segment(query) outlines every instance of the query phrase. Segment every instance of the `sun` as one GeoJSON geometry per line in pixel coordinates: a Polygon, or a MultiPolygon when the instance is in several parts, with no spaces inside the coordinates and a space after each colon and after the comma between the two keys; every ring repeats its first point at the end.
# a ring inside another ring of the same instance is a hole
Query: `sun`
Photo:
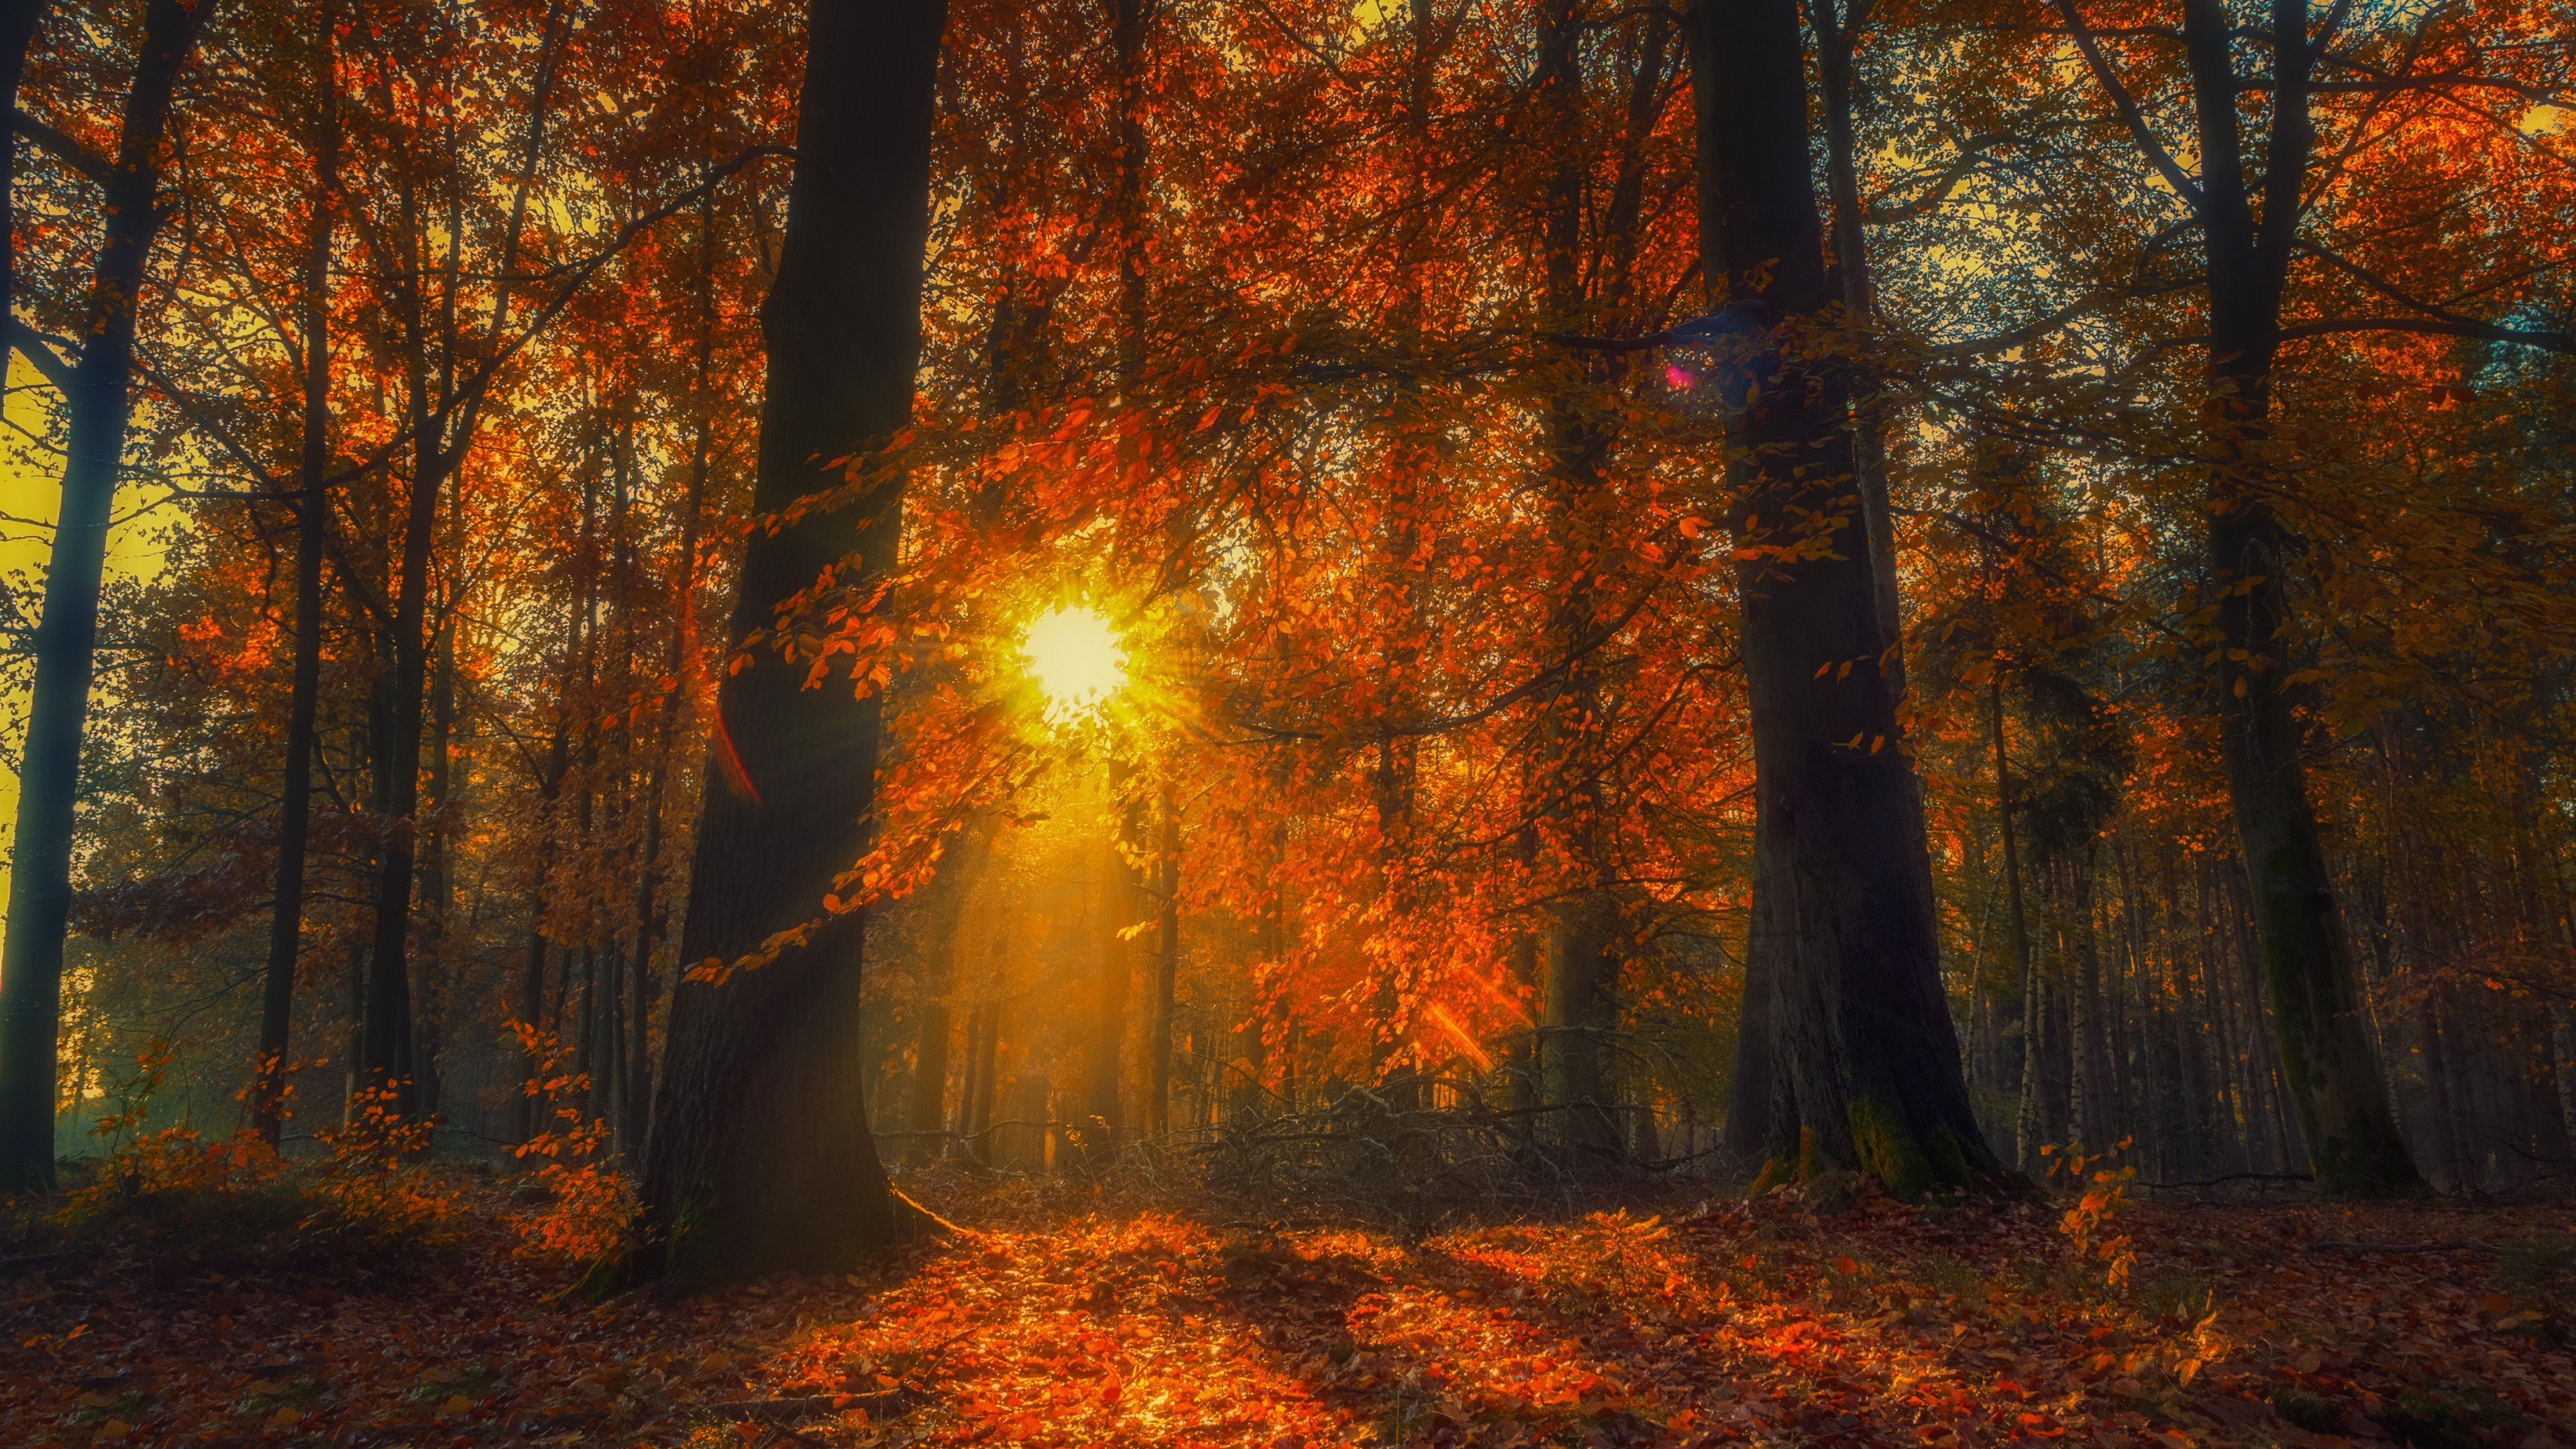
{"type": "Polygon", "coordinates": [[[1059,607],[1032,620],[1024,636],[1023,651],[1048,701],[1048,718],[1063,721],[1097,706],[1125,685],[1126,655],[1108,618],[1089,608],[1059,607]]]}

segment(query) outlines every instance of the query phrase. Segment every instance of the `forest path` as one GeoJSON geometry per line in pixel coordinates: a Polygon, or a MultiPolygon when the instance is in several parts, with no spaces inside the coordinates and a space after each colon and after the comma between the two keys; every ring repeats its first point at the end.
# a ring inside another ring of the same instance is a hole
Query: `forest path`
{"type": "Polygon", "coordinates": [[[925,1196],[958,1221],[1012,1224],[914,1247],[877,1274],[835,1282],[790,1279],[680,1303],[634,1295],[593,1306],[565,1296],[566,1274],[517,1257],[497,1230],[433,1267],[245,1279],[112,1255],[16,1265],[0,1288],[0,1444],[44,1445],[824,1445],[1687,1445],[1704,1443],[1978,1445],[2047,1439],[2106,1445],[2576,1445],[2576,1242],[2567,1208],[2127,1206],[2114,1223],[2138,1252],[2130,1287],[2115,1292],[2038,1208],[1928,1214],[1880,1200],[1830,1219],[1807,1216],[1790,1195],[1456,1231],[1412,1242],[1354,1229],[1232,1230],[1157,1211],[1070,1211],[1021,1189],[956,1191],[925,1196]],[[2400,1254],[2354,1253],[2320,1242],[2474,1245],[2400,1254]]]}

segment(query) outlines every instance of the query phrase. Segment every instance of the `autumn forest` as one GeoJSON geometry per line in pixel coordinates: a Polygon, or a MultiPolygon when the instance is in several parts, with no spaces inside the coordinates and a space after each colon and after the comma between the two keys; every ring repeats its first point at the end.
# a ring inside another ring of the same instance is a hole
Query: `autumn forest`
{"type": "Polygon", "coordinates": [[[2576,9],[2525,0],[7,0],[6,421],[0,442],[0,760],[14,771],[0,1011],[0,1439],[30,1445],[1935,1444],[2558,1446],[2576,1430],[2576,9]]]}

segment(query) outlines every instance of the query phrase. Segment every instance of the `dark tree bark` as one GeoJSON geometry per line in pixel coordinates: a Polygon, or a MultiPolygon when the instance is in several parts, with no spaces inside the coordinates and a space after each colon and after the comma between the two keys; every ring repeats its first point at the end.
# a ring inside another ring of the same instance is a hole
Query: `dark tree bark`
{"type": "MultiPolygon", "coordinates": [[[[645,793],[646,818],[636,887],[632,1017],[628,1053],[630,1119],[620,1132],[639,1158],[646,1139],[655,1074],[649,1047],[654,997],[651,970],[655,949],[663,935],[665,907],[659,896],[665,793],[684,697],[675,693],[663,702],[645,793]]],[[[695,346],[691,392],[691,459],[683,503],[672,598],[672,627],[664,658],[666,676],[677,681],[688,667],[687,645],[695,630],[696,566],[705,493],[711,472],[714,414],[711,382],[715,333],[714,280],[717,232],[713,193],[701,204],[695,346]]]]}
{"type": "MultiPolygon", "coordinates": [[[[897,1221],[864,1107],[858,1036],[864,913],[828,915],[803,944],[725,982],[686,982],[676,991],[642,1184],[650,1238],[633,1266],[682,1288],[702,1288],[781,1270],[845,1272],[896,1235],[897,1221]]],[[[946,7],[938,0],[885,6],[813,0],[786,237],[763,321],[769,356],[753,507],[764,514],[842,484],[846,458],[865,460],[910,418],[919,350],[934,80],[946,7]]],[[[805,690],[802,664],[762,656],[720,685],[718,756],[729,741],[748,789],[711,782],[702,807],[680,959],[729,960],[820,914],[834,878],[867,848],[882,697],[856,698],[844,680],[805,690]]],[[[836,569],[861,599],[895,559],[902,490],[900,477],[886,475],[854,502],[748,538],[731,638],[738,643],[772,622],[777,606],[836,569]]],[[[722,782],[728,765],[710,760],[708,779],[722,782]]]]}
{"type": "MultiPolygon", "coordinates": [[[[534,1033],[547,1031],[546,975],[550,943],[544,927],[552,849],[539,850],[528,897],[529,925],[522,980],[520,1022],[534,1033]]],[[[542,778],[539,782],[539,838],[549,839],[554,828],[556,807],[570,764],[573,678],[568,656],[542,778]]],[[[531,1094],[522,1097],[521,1141],[530,1141],[548,1129],[543,1100],[531,1094]]],[[[539,1079],[544,1049],[532,1042],[522,1053],[522,1083],[539,1079]]]]}
{"type": "MultiPolygon", "coordinates": [[[[25,59],[49,6],[49,0],[6,0],[0,16],[0,81],[5,83],[5,98],[9,115],[14,117],[18,89],[23,73],[25,59]]],[[[14,313],[14,138],[1,138],[7,143],[0,146],[0,323],[5,323],[14,313]]],[[[0,358],[6,357],[5,346],[0,344],[0,358]]]]}
{"type": "MultiPolygon", "coordinates": [[[[1841,17],[1835,16],[1835,0],[1806,0],[1817,46],[1833,255],[1833,282],[1851,326],[1867,326],[1875,320],[1873,285],[1867,256],[1864,203],[1859,191],[1856,125],[1853,90],[1855,52],[1876,0],[1848,0],[1841,17]]],[[[1890,645],[1884,663],[1891,695],[1901,700],[1904,693],[1904,666],[1893,519],[1887,486],[1882,412],[1874,390],[1853,377],[1849,385],[1858,490],[1881,628],[1890,645]]]]}
{"type": "Polygon", "coordinates": [[[2017,1166],[2026,1173],[2038,1170],[2038,1112],[2042,1032],[2045,1019],[2043,989],[2031,950],[2014,817],[2015,808],[2007,750],[2006,722],[1999,661],[1997,678],[1990,682],[1990,726],[1994,756],[2002,854],[2004,862],[2013,958],[2020,982],[2023,1041],[2023,1060],[2015,1129],[2017,1166]]]}
{"type": "Polygon", "coordinates": [[[1834,301],[1811,184],[1804,65],[1796,0],[1704,0],[1690,13],[1704,270],[1742,349],[1723,382],[1744,498],[1736,521],[1740,547],[1765,551],[1742,571],[1743,629],[1756,765],[1758,879],[1770,917],[1776,1044],[1798,1135],[1764,1144],[1765,1156],[1796,1157],[1802,1172],[1859,1166],[1905,1197],[1999,1171],[1970,1110],[1954,1026],[1941,990],[1931,877],[1910,760],[1898,745],[1888,647],[1868,548],[1831,545],[1855,535],[1854,458],[1846,401],[1828,370],[1800,358],[1801,338],[1834,301]],[[1788,523],[1816,519],[1814,534],[1788,523]]]}
{"type": "Polygon", "coordinates": [[[2190,174],[2155,136],[2070,0],[2058,0],[2077,44],[2149,161],[2192,210],[2202,238],[2209,307],[2206,374],[2211,455],[2207,562],[2218,609],[2220,742],[2286,1083],[2319,1189],[2331,1196],[2387,1195],[2424,1190],[2387,1103],[2306,782],[2285,648],[2293,611],[2287,576],[2302,542],[2272,503],[2278,475],[2269,410],[2284,292],[2301,220],[2316,138],[2310,109],[2315,67],[2329,36],[2311,31],[2308,0],[2273,0],[2267,44],[2270,74],[2250,86],[2237,73],[2233,52],[2240,30],[2222,0],[2185,0],[2182,31],[2197,128],[2198,175],[2190,174]],[[2248,173],[2245,99],[2249,92],[2267,97],[2270,109],[2259,178],[2248,173]]]}
{"type": "Polygon", "coordinates": [[[1770,915],[1773,894],[1761,877],[1762,861],[1758,848],[1754,853],[1739,1012],[1737,1048],[1721,1142],[1727,1162],[1737,1171],[1757,1171],[1785,1144],[1797,1141],[1796,1107],[1788,1089],[1779,1038],[1778,959],[1770,915]]]}
{"type": "Polygon", "coordinates": [[[316,52],[315,179],[304,285],[304,390],[299,483],[295,615],[286,757],[282,784],[271,938],[264,985],[252,1116],[255,1130],[274,1150],[280,1139],[286,1108],[285,1068],[301,939],[324,598],[322,565],[328,524],[330,265],[338,143],[333,8],[325,5],[316,52]]]}
{"type": "Polygon", "coordinates": [[[58,519],[34,644],[36,662],[23,757],[5,942],[0,948],[0,1190],[44,1190],[52,1186],[61,978],[69,908],[74,816],[95,652],[106,542],[131,407],[129,381],[145,269],[164,217],[159,196],[166,122],[176,82],[213,1],[149,0],[134,79],[121,119],[117,156],[104,181],[104,237],[90,285],[81,353],[65,388],[69,432],[58,519]]]}
{"type": "MultiPolygon", "coordinates": [[[[363,1013],[358,1030],[357,1087],[375,1106],[407,1119],[417,1106],[411,1059],[410,913],[417,859],[416,822],[427,656],[423,635],[441,474],[439,436],[431,427],[429,315],[420,278],[426,267],[426,237],[413,176],[406,172],[398,190],[405,271],[398,288],[414,459],[392,590],[394,601],[388,636],[391,668],[380,667],[373,689],[375,804],[390,826],[376,853],[376,899],[363,1013]]],[[[458,230],[450,228],[451,241],[462,244],[458,230]]],[[[453,297],[452,277],[442,294],[453,297]]]]}
{"type": "Polygon", "coordinates": [[[2286,576],[2299,541],[2266,499],[2264,481],[2271,375],[2279,340],[2279,315],[2313,137],[2307,86],[2322,41],[2310,38],[2307,0],[2275,0],[2271,132],[2259,225],[2241,156],[2241,93],[2230,54],[2234,23],[2218,0],[2189,0],[2184,15],[2202,156],[2199,202],[2209,280],[2211,419],[2218,456],[2213,469],[2208,548],[2226,657],[2218,679],[2222,745],[2265,974],[2271,986],[2281,1059],[2320,1190],[2341,1197],[2421,1191],[2422,1184],[2391,1115],[2366,1026],[2303,767],[2283,645],[2292,610],[2286,576]]]}

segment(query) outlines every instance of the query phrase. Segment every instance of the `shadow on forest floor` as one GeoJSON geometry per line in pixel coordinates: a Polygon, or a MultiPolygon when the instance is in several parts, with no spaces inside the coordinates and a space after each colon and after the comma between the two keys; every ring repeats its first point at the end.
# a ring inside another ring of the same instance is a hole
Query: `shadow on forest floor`
{"type": "Polygon", "coordinates": [[[1672,1197],[1567,1219],[1468,1227],[1416,1239],[1331,1224],[1273,1225],[1117,1203],[1067,1183],[985,1182],[933,1171],[905,1185],[968,1232],[903,1250],[875,1273],[831,1282],[792,1278],[678,1303],[637,1294],[594,1305],[568,1296],[569,1273],[514,1255],[497,1191],[470,1200],[487,1221],[440,1275],[385,1277],[354,1291],[325,1273],[245,1275],[112,1253],[0,1263],[0,1441],[15,1445],[788,1445],[1683,1445],[1729,1443],[1977,1446],[2027,1440],[2110,1445],[2576,1445],[2576,1259],[2567,1207],[2131,1206],[2114,1225],[2138,1255],[2128,1286],[2113,1289],[2040,1207],[1923,1211],[1879,1199],[1818,1219],[1788,1191],[1755,1201],[1672,1197]]]}

